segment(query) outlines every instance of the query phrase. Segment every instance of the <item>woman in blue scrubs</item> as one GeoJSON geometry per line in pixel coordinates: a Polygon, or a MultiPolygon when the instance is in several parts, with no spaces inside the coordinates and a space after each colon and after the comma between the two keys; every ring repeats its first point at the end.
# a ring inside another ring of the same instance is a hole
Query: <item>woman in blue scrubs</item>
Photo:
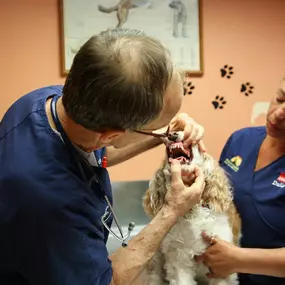
{"type": "MultiPolygon", "coordinates": [[[[280,87],[271,102],[267,115],[266,127],[252,127],[239,130],[232,134],[225,145],[220,158],[220,164],[228,173],[233,185],[235,203],[242,222],[242,228],[241,247],[236,247],[216,238],[206,253],[201,258],[211,269],[212,277],[224,276],[234,272],[240,273],[240,285],[285,285],[285,279],[285,80],[282,80],[280,87]]],[[[206,240],[210,241],[209,237],[204,236],[206,240]]]]}
{"type": "Polygon", "coordinates": [[[154,135],[153,131],[170,125],[171,130],[178,128],[185,131],[185,145],[200,141],[203,134],[203,128],[185,114],[176,115],[181,106],[183,95],[183,84],[179,73],[174,69],[167,51],[158,41],[146,36],[140,31],[121,29],[105,31],[89,39],[76,54],[70,71],[63,86],[48,86],[33,91],[25,95],[15,102],[5,114],[0,125],[0,285],[125,285],[132,284],[158,248],[162,240],[180,216],[184,215],[200,199],[204,182],[203,175],[196,169],[196,183],[190,187],[186,187],[181,179],[180,163],[173,161],[171,166],[172,176],[172,189],[166,197],[165,205],[158,215],[135,237],[129,241],[128,246],[120,248],[109,257],[106,244],[112,219],[112,193],[106,163],[106,158],[110,167],[161,144],[161,139],[154,135]]]}

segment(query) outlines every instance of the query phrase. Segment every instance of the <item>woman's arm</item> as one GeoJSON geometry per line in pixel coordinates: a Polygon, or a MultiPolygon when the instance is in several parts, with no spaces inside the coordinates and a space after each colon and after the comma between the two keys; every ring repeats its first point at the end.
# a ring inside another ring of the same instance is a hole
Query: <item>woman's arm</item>
{"type": "Polygon", "coordinates": [[[218,238],[212,239],[203,232],[203,237],[206,242],[212,243],[204,254],[196,258],[196,261],[203,261],[207,267],[209,267],[211,272],[209,276],[214,278],[225,277],[233,273],[241,273],[273,276],[278,277],[285,277],[285,248],[270,249],[241,248],[218,238]]]}
{"type": "Polygon", "coordinates": [[[240,248],[239,253],[239,257],[236,266],[237,272],[242,273],[254,274],[263,275],[267,275],[279,277],[285,277],[285,248],[271,249],[258,249],[244,248],[240,248]]]}

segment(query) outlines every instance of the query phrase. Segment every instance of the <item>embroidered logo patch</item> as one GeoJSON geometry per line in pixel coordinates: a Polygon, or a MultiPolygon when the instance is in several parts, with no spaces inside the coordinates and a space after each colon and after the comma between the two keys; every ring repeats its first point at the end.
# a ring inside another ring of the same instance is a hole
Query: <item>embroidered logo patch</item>
{"type": "Polygon", "coordinates": [[[239,168],[242,163],[242,158],[238,155],[236,156],[235,156],[230,159],[227,158],[224,162],[227,166],[229,166],[232,170],[236,172],[239,171],[239,168]]]}
{"type": "Polygon", "coordinates": [[[277,179],[278,183],[279,182],[285,183],[285,173],[280,173],[279,177],[277,179]]]}
{"type": "Polygon", "coordinates": [[[272,185],[277,187],[280,188],[284,188],[285,186],[285,173],[280,173],[279,177],[275,180],[272,182],[272,185]]]}

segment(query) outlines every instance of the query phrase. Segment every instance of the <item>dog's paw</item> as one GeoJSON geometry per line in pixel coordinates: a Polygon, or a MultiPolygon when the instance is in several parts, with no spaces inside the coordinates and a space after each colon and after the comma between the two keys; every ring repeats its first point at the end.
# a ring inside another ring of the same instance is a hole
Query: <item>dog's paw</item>
{"type": "Polygon", "coordinates": [[[234,73],[233,68],[232,66],[224,65],[224,67],[220,69],[221,75],[221,77],[224,77],[230,79],[234,73]]]}
{"type": "Polygon", "coordinates": [[[212,102],[213,107],[216,109],[223,109],[225,104],[227,103],[224,99],[224,97],[220,97],[218,94],[212,102]]]}
{"type": "Polygon", "coordinates": [[[248,95],[253,94],[254,85],[253,87],[250,82],[246,82],[246,83],[241,84],[240,92],[243,93],[244,93],[245,96],[250,96],[248,95]]]}
{"type": "Polygon", "coordinates": [[[192,95],[195,88],[195,87],[192,83],[191,81],[185,81],[183,85],[184,91],[184,96],[187,95],[192,95]]]}

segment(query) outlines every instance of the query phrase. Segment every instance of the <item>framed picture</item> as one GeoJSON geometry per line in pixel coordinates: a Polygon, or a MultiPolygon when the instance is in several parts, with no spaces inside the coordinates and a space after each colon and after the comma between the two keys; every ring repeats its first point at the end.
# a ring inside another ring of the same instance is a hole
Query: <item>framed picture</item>
{"type": "Polygon", "coordinates": [[[201,18],[201,0],[60,0],[61,35],[62,39],[62,52],[63,74],[66,74],[70,68],[74,56],[82,44],[88,40],[91,36],[109,28],[122,27],[143,30],[147,35],[155,37],[163,43],[170,52],[175,65],[183,70],[192,76],[201,76],[203,73],[203,56],[201,18]]]}

